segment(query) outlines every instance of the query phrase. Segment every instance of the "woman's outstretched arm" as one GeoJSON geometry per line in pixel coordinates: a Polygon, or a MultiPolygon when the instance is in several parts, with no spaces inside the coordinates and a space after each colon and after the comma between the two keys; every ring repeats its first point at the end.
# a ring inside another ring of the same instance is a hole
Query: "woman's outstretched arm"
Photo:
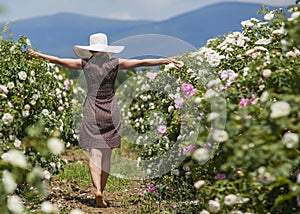
{"type": "Polygon", "coordinates": [[[159,59],[140,59],[142,60],[134,59],[119,59],[119,70],[123,70],[132,69],[137,67],[146,66],[156,66],[160,65],[173,63],[176,68],[178,68],[182,67],[182,64],[179,62],[171,58],[161,58],[159,59]]]}
{"type": "Polygon", "coordinates": [[[30,56],[33,57],[37,57],[42,58],[48,60],[52,63],[56,64],[72,69],[77,70],[81,70],[82,68],[82,63],[81,59],[75,59],[65,58],[61,58],[54,56],[49,55],[37,52],[31,49],[29,50],[28,51],[30,56]]]}

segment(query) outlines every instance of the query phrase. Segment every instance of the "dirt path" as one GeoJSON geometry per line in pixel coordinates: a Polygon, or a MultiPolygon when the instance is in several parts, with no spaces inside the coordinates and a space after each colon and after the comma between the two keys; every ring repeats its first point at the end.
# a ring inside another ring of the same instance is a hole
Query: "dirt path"
{"type": "Polygon", "coordinates": [[[129,186],[128,191],[122,191],[106,192],[105,195],[106,200],[109,204],[109,208],[97,208],[94,200],[93,189],[89,188],[78,187],[71,184],[63,184],[57,183],[56,185],[54,180],[54,184],[49,187],[49,194],[48,199],[55,203],[59,206],[60,210],[71,210],[76,208],[80,209],[86,213],[106,213],[110,214],[115,213],[139,213],[139,202],[138,198],[140,197],[139,192],[136,188],[139,184],[135,183],[129,186]]]}
{"type": "MultiPolygon", "coordinates": [[[[70,210],[77,208],[81,210],[85,213],[105,213],[109,214],[118,213],[133,213],[140,213],[141,199],[141,187],[142,183],[139,181],[133,181],[127,186],[125,190],[117,190],[111,191],[109,190],[104,193],[105,200],[108,202],[109,206],[108,208],[97,208],[95,203],[92,186],[90,187],[81,187],[76,185],[75,182],[65,180],[65,181],[58,180],[54,175],[48,186],[48,195],[47,199],[53,203],[57,204],[62,213],[69,213],[70,210]]],[[[69,152],[64,158],[71,162],[82,161],[87,164],[87,158],[85,154],[80,153],[75,155],[69,152]]]]}

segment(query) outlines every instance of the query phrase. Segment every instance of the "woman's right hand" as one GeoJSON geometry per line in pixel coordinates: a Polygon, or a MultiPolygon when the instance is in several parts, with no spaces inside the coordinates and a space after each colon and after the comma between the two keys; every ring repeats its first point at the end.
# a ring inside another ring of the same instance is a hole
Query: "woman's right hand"
{"type": "Polygon", "coordinates": [[[29,56],[30,58],[37,57],[38,57],[38,52],[37,52],[32,49],[28,49],[29,56]]]}

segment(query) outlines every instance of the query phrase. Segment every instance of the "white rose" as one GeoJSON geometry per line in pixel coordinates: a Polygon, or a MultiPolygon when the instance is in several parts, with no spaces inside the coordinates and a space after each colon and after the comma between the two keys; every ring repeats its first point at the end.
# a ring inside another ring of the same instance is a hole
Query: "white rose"
{"type": "Polygon", "coordinates": [[[151,72],[147,72],[146,75],[147,78],[152,81],[155,79],[158,73],[151,72]]]}
{"type": "Polygon", "coordinates": [[[211,80],[207,83],[207,87],[210,88],[214,87],[215,86],[219,86],[221,84],[221,80],[219,79],[214,79],[216,80],[211,80]]]}
{"type": "Polygon", "coordinates": [[[30,110],[30,105],[26,104],[24,107],[25,110],[30,110]]]}
{"type": "Polygon", "coordinates": [[[38,100],[39,96],[38,94],[33,94],[32,97],[32,99],[37,100],[38,100]]]}
{"type": "Polygon", "coordinates": [[[56,91],[56,95],[60,95],[62,92],[59,88],[55,88],[57,89],[54,91],[56,91]]]}
{"type": "Polygon", "coordinates": [[[264,69],[262,73],[265,78],[269,78],[271,76],[272,72],[270,69],[264,69]]]}
{"type": "Polygon", "coordinates": [[[246,21],[242,21],[241,24],[243,27],[251,27],[255,25],[249,20],[244,20],[246,21]]]}
{"type": "Polygon", "coordinates": [[[170,64],[165,65],[164,71],[168,71],[173,68],[175,68],[175,65],[172,63],[168,63],[170,64]]]}
{"type": "Polygon", "coordinates": [[[50,165],[53,169],[56,169],[56,164],[53,162],[51,162],[50,165]]]}
{"type": "Polygon", "coordinates": [[[237,46],[240,47],[244,47],[245,43],[245,41],[243,37],[238,37],[236,43],[237,46]]]}
{"type": "Polygon", "coordinates": [[[207,57],[207,60],[210,65],[210,66],[215,67],[220,66],[218,65],[222,62],[221,61],[222,58],[219,54],[215,53],[213,54],[212,54],[207,57]]]}
{"type": "Polygon", "coordinates": [[[283,49],[285,49],[286,51],[288,43],[285,39],[282,39],[281,42],[282,47],[283,45],[283,49]]]}
{"type": "Polygon", "coordinates": [[[18,139],[16,139],[14,143],[14,146],[18,148],[20,147],[22,142],[18,139]]]}
{"type": "Polygon", "coordinates": [[[30,102],[30,104],[34,106],[36,104],[36,100],[32,99],[30,102]]]}
{"type": "Polygon", "coordinates": [[[254,18],[249,19],[253,22],[259,22],[259,20],[255,18],[254,18]]]}
{"type": "Polygon", "coordinates": [[[2,116],[2,120],[6,126],[7,125],[8,125],[13,122],[13,118],[14,119],[12,115],[8,113],[6,113],[2,116]]]}
{"type": "Polygon", "coordinates": [[[77,208],[72,210],[71,210],[70,214],[84,214],[84,212],[77,208]]]}
{"type": "Polygon", "coordinates": [[[200,148],[196,150],[195,151],[192,156],[193,159],[199,162],[204,162],[208,160],[210,156],[209,151],[208,149],[204,148],[200,148]]]}
{"type": "Polygon", "coordinates": [[[195,98],[195,103],[198,104],[202,101],[202,98],[198,97],[195,98]]]}
{"type": "Polygon", "coordinates": [[[146,168],[148,169],[146,171],[147,175],[151,175],[152,171],[150,168],[146,168]]]}
{"type": "Polygon", "coordinates": [[[298,146],[299,141],[299,137],[298,135],[294,133],[286,132],[283,137],[283,142],[286,146],[286,147],[290,149],[295,148],[299,147],[298,146]]]}
{"type": "Polygon", "coordinates": [[[297,12],[293,12],[291,15],[291,18],[288,19],[288,21],[292,21],[300,17],[300,12],[299,11],[295,11],[297,12]]]}
{"type": "Polygon", "coordinates": [[[27,109],[26,111],[22,111],[22,115],[23,117],[27,117],[31,114],[30,113],[27,109]]]}
{"type": "Polygon", "coordinates": [[[230,195],[225,196],[224,201],[225,204],[230,206],[235,204],[237,201],[237,196],[233,194],[228,194],[230,195]]]}
{"type": "Polygon", "coordinates": [[[58,106],[58,111],[63,111],[64,109],[64,107],[60,106],[59,108],[58,106]]]}
{"type": "Polygon", "coordinates": [[[8,90],[6,86],[2,85],[0,85],[0,93],[8,94],[9,91],[8,90]]]}
{"type": "Polygon", "coordinates": [[[208,89],[205,94],[205,98],[210,99],[210,98],[219,96],[218,92],[216,92],[216,91],[212,89],[208,89]]]}
{"type": "Polygon", "coordinates": [[[8,162],[15,166],[18,166],[24,168],[27,166],[27,163],[25,155],[20,151],[16,150],[9,150],[8,152],[4,153],[1,157],[3,161],[8,162]]]}
{"type": "Polygon", "coordinates": [[[269,172],[265,172],[260,174],[259,173],[258,180],[262,183],[268,185],[274,182],[275,180],[276,182],[276,177],[270,173],[269,172]]]}
{"type": "Polygon", "coordinates": [[[168,143],[166,143],[166,150],[169,150],[170,148],[168,143]]]}
{"type": "Polygon", "coordinates": [[[11,52],[15,52],[14,51],[16,47],[14,44],[10,49],[11,52]]]}
{"type": "Polygon", "coordinates": [[[263,38],[258,40],[253,44],[260,45],[267,45],[271,43],[271,40],[269,39],[263,38]]]}
{"type": "Polygon", "coordinates": [[[197,190],[198,189],[204,185],[205,183],[205,181],[204,180],[200,180],[196,182],[195,181],[194,186],[197,190]]]}
{"type": "Polygon", "coordinates": [[[48,116],[49,115],[49,111],[47,109],[43,109],[42,112],[42,113],[44,116],[48,116]]]}
{"type": "Polygon", "coordinates": [[[264,15],[264,19],[268,21],[272,20],[274,18],[274,14],[272,12],[264,15]]]}
{"type": "Polygon", "coordinates": [[[58,75],[58,80],[63,80],[63,79],[62,75],[58,75]]]}
{"type": "Polygon", "coordinates": [[[143,84],[141,88],[142,91],[146,91],[150,90],[150,85],[148,84],[143,84]]]}
{"type": "Polygon", "coordinates": [[[13,108],[14,107],[12,103],[10,102],[7,103],[7,104],[9,108],[13,108]]]}
{"type": "Polygon", "coordinates": [[[50,202],[48,201],[44,201],[41,205],[41,211],[45,212],[46,213],[52,213],[56,211],[56,207],[50,202]]]}
{"type": "Polygon", "coordinates": [[[285,54],[287,58],[288,57],[295,58],[297,57],[297,54],[293,51],[289,51],[285,54]]]}
{"type": "Polygon", "coordinates": [[[3,172],[3,176],[2,180],[4,187],[5,192],[8,194],[9,194],[13,193],[16,188],[17,188],[17,184],[16,184],[15,180],[12,175],[8,170],[4,170],[3,172]]]}
{"type": "Polygon", "coordinates": [[[207,210],[203,210],[199,213],[202,214],[210,214],[207,210]]]}
{"type": "Polygon", "coordinates": [[[209,200],[209,205],[208,203],[209,207],[209,210],[214,213],[216,213],[220,211],[221,207],[220,208],[220,203],[218,201],[214,200],[209,200]]]}
{"type": "Polygon", "coordinates": [[[26,42],[26,44],[29,46],[31,46],[31,42],[27,37],[26,42]]]}
{"type": "Polygon", "coordinates": [[[50,180],[51,176],[50,172],[47,170],[46,170],[42,173],[44,173],[44,177],[46,180],[50,180]]]}
{"type": "Polygon", "coordinates": [[[172,85],[168,84],[164,87],[164,90],[168,92],[169,91],[171,90],[171,86],[172,85]]]}
{"type": "Polygon", "coordinates": [[[213,113],[209,113],[207,119],[208,121],[212,121],[216,119],[220,116],[220,114],[216,112],[211,112],[213,113]]]}
{"type": "Polygon", "coordinates": [[[249,67],[244,67],[243,70],[243,76],[247,76],[250,69],[249,67]]]}
{"type": "Polygon", "coordinates": [[[280,35],[284,34],[284,29],[282,26],[281,28],[273,31],[272,34],[275,35],[280,35]]]}
{"type": "Polygon", "coordinates": [[[14,88],[15,85],[14,82],[10,82],[7,84],[7,88],[11,89],[14,88]]]}
{"type": "Polygon", "coordinates": [[[266,103],[264,102],[268,101],[269,97],[269,92],[265,91],[264,91],[260,97],[260,102],[262,103],[266,103]]]}
{"type": "Polygon", "coordinates": [[[224,142],[228,140],[228,133],[226,131],[222,130],[215,130],[213,133],[213,139],[218,142],[224,142]]]}
{"type": "Polygon", "coordinates": [[[273,118],[277,118],[286,116],[290,114],[290,110],[291,110],[290,106],[287,102],[283,101],[278,101],[274,103],[271,106],[271,112],[270,117],[273,118]]]}
{"type": "Polygon", "coordinates": [[[26,72],[22,71],[21,70],[18,74],[20,80],[26,80],[27,76],[26,72]]]}
{"type": "Polygon", "coordinates": [[[48,149],[49,147],[50,152],[56,155],[57,155],[61,154],[64,150],[65,149],[64,146],[63,142],[60,139],[56,138],[51,138],[49,139],[48,139],[47,143],[48,149]]]}
{"type": "Polygon", "coordinates": [[[174,108],[173,106],[169,106],[168,109],[168,111],[169,113],[173,112],[174,108]]]}
{"type": "Polygon", "coordinates": [[[7,207],[12,213],[17,214],[22,214],[24,210],[24,208],[21,198],[19,196],[13,195],[14,196],[10,196],[7,201],[7,207]]]}

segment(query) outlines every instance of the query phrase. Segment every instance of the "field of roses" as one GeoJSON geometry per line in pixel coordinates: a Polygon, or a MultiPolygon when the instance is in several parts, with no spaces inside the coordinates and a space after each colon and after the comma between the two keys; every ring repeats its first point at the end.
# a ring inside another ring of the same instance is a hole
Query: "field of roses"
{"type": "MultiPolygon", "coordinates": [[[[299,153],[300,113],[300,18],[300,5],[292,6],[286,14],[280,9],[271,11],[263,7],[261,20],[254,18],[241,22],[241,32],[234,32],[209,40],[206,45],[193,52],[186,53],[176,57],[184,66],[177,70],[171,65],[162,66],[158,71],[143,71],[131,74],[117,92],[123,117],[122,136],[131,143],[132,150],[137,151],[136,168],[144,173],[134,175],[147,181],[149,187],[143,191],[144,199],[151,202],[166,201],[169,205],[164,212],[177,213],[300,213],[300,157],[299,153]]],[[[0,213],[30,213],[31,207],[25,207],[23,201],[42,201],[35,199],[46,194],[47,181],[67,163],[59,155],[71,145],[77,145],[77,131],[74,127],[74,108],[81,105],[76,96],[82,90],[76,87],[76,83],[57,67],[37,58],[31,59],[26,51],[32,46],[26,37],[22,37],[16,42],[5,40],[0,37],[0,44],[0,166],[0,213]]],[[[55,206],[45,200],[41,205],[41,213],[50,209],[55,212],[55,206]]],[[[141,212],[159,213],[163,211],[145,206],[141,212]]]]}
{"type": "MultiPolygon", "coordinates": [[[[126,82],[125,91],[120,94],[120,99],[126,93],[130,102],[122,101],[122,108],[125,127],[123,136],[133,140],[138,151],[137,166],[146,171],[149,185],[143,192],[146,198],[153,201],[179,202],[168,211],[181,213],[300,213],[300,158],[299,153],[300,107],[300,50],[300,16],[299,5],[290,8],[288,13],[284,13],[281,9],[270,11],[266,8],[261,9],[262,19],[253,18],[242,22],[241,32],[231,32],[226,35],[209,40],[205,46],[195,51],[176,57],[185,64],[179,71],[168,65],[157,72],[149,71],[132,77],[134,81],[126,82]]],[[[145,212],[151,212],[150,208],[145,208],[145,212]]]]}

